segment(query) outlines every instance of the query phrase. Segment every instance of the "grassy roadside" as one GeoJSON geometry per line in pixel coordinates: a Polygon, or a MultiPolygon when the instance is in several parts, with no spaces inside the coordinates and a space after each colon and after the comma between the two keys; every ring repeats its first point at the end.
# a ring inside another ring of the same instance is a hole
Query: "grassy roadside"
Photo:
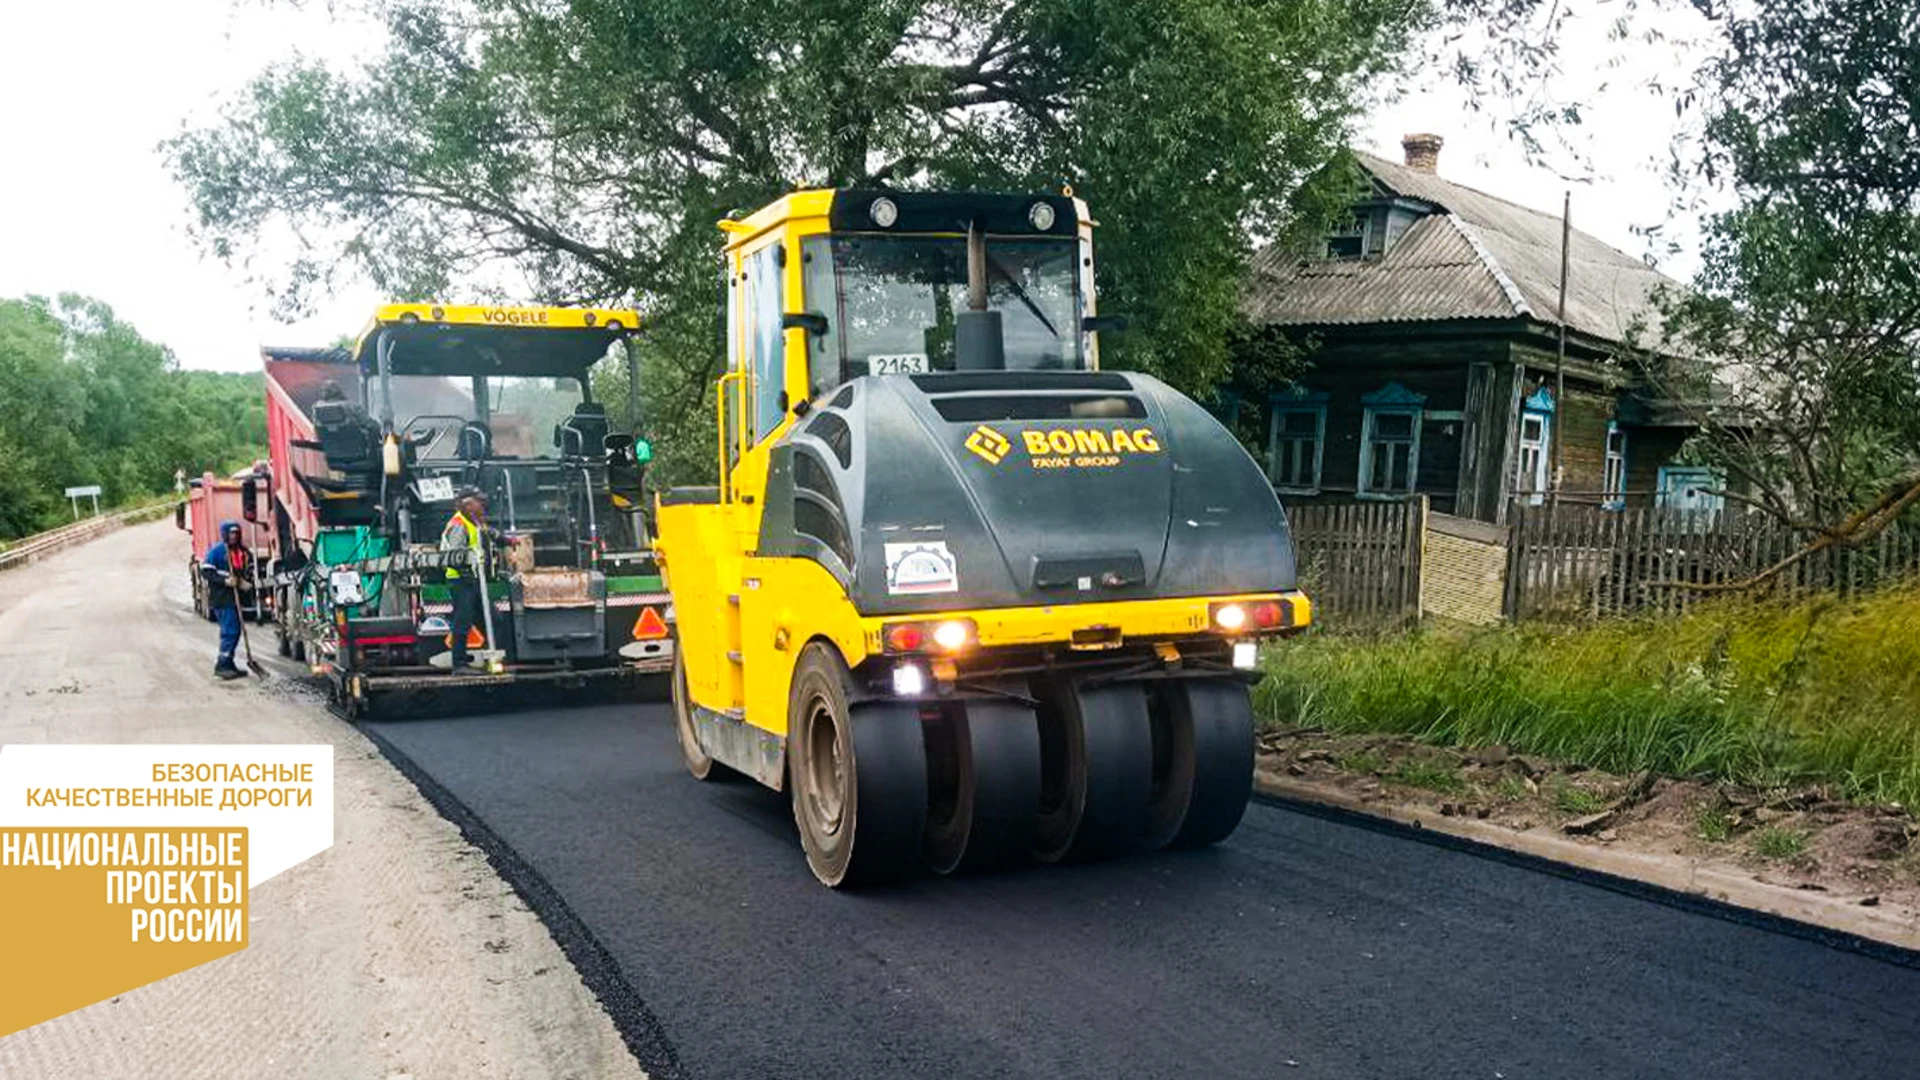
{"type": "Polygon", "coordinates": [[[1920,805],[1920,587],[1908,587],[1856,602],[1727,602],[1678,619],[1623,621],[1587,627],[1507,627],[1471,632],[1431,630],[1393,639],[1361,640],[1319,635],[1277,647],[1265,658],[1269,676],[1254,693],[1263,724],[1344,732],[1393,732],[1448,746],[1498,746],[1623,774],[1645,771],[1765,787],[1799,783],[1828,784],[1847,799],[1920,805]]]}

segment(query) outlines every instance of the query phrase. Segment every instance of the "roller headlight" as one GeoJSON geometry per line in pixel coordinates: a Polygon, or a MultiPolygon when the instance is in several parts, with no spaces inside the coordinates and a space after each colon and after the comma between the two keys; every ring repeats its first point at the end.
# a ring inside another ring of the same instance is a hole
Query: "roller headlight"
{"type": "Polygon", "coordinates": [[[1243,605],[1232,603],[1215,606],[1213,613],[1213,621],[1217,628],[1229,632],[1237,632],[1245,628],[1248,622],[1248,613],[1243,605]]]}
{"type": "Polygon", "coordinates": [[[933,641],[942,649],[949,652],[958,651],[966,647],[970,642],[972,634],[969,624],[959,620],[949,620],[938,623],[933,630],[933,641]]]}
{"type": "Polygon", "coordinates": [[[1030,207],[1028,218],[1030,223],[1035,230],[1043,232],[1051,230],[1056,220],[1055,210],[1049,203],[1037,202],[1030,207]]]}
{"type": "Polygon", "coordinates": [[[869,215],[874,224],[881,228],[890,228],[897,222],[899,213],[897,205],[889,197],[881,196],[873,200],[869,207],[869,215]]]}

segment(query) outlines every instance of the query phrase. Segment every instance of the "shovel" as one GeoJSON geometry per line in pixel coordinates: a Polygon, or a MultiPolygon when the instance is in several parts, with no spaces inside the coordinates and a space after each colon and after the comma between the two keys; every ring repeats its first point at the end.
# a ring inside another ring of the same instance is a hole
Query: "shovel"
{"type": "Polygon", "coordinates": [[[246,628],[246,617],[239,600],[239,590],[237,582],[232,589],[234,611],[239,620],[241,639],[248,669],[254,676],[263,680],[269,678],[268,672],[255,659],[251,651],[250,642],[246,628]]]}

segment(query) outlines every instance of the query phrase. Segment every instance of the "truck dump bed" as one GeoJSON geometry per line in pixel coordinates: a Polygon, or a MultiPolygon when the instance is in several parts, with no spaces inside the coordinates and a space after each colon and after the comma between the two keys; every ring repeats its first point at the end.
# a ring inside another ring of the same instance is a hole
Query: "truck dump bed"
{"type": "Polygon", "coordinates": [[[284,508],[289,520],[289,547],[296,543],[311,545],[318,533],[318,518],[306,491],[297,478],[302,475],[324,477],[328,473],[324,455],[312,445],[317,437],[312,418],[312,407],[330,383],[338,386],[347,400],[360,399],[359,372],[346,350],[287,347],[262,347],[262,358],[266,376],[266,418],[273,491],[278,505],[284,508]]]}
{"type": "Polygon", "coordinates": [[[243,510],[243,481],[239,478],[221,478],[209,472],[191,481],[179,524],[191,537],[193,560],[197,563],[211,546],[219,541],[218,528],[222,521],[235,521],[241,524],[245,543],[251,550],[264,551],[268,541],[267,532],[262,524],[245,520],[243,510]]]}

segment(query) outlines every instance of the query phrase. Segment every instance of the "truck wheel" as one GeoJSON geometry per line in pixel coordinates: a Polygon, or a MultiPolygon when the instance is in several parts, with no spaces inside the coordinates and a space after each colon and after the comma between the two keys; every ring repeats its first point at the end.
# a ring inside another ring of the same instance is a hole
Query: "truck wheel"
{"type": "Polygon", "coordinates": [[[837,654],[827,645],[816,641],[803,650],[791,684],[787,757],[794,815],[809,864],[818,879],[832,888],[900,879],[917,869],[921,861],[927,802],[926,758],[917,705],[890,701],[850,704],[850,675],[837,654]]]}
{"type": "Polygon", "coordinates": [[[695,779],[704,781],[721,779],[730,771],[724,766],[718,766],[714,759],[700,745],[692,716],[692,704],[688,690],[684,659],[680,650],[676,650],[672,687],[672,700],[678,736],[685,764],[695,779]]]}

